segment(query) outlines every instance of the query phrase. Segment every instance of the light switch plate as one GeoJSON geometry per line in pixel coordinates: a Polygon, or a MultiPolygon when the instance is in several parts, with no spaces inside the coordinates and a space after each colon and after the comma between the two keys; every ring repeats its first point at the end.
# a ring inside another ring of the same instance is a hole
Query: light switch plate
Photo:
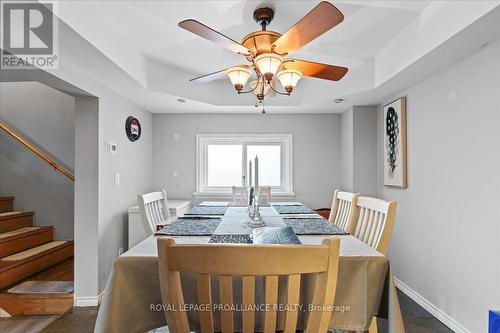
{"type": "Polygon", "coordinates": [[[109,141],[106,141],[106,152],[113,155],[117,153],[117,144],[109,141]]]}
{"type": "Polygon", "coordinates": [[[115,172],[114,177],[114,184],[117,186],[121,185],[120,184],[120,174],[119,172],[115,172]]]}

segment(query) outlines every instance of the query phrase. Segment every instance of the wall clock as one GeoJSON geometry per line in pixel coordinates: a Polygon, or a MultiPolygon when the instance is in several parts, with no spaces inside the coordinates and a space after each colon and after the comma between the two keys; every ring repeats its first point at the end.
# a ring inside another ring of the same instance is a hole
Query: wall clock
{"type": "Polygon", "coordinates": [[[133,142],[137,141],[140,138],[141,134],[141,127],[140,123],[138,119],[132,116],[129,116],[126,121],[125,128],[126,130],[126,134],[129,140],[133,142]]]}

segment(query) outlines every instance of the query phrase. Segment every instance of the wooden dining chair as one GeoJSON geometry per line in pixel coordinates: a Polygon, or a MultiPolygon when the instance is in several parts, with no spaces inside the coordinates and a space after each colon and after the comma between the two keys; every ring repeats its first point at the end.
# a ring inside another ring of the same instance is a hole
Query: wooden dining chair
{"type": "Polygon", "coordinates": [[[337,189],[334,193],[330,214],[328,219],[342,229],[350,233],[354,233],[355,219],[356,200],[359,194],[355,193],[341,191],[337,189]]]}
{"type": "Polygon", "coordinates": [[[169,211],[166,191],[163,189],[160,191],[137,195],[142,224],[147,235],[153,235],[157,230],[157,226],[173,222],[169,211]]]}
{"type": "Polygon", "coordinates": [[[269,186],[259,186],[259,204],[262,205],[269,205],[271,201],[271,187],[269,186]]]}
{"type": "Polygon", "coordinates": [[[358,196],[356,202],[354,232],[351,234],[383,254],[387,254],[388,247],[392,232],[395,219],[395,215],[397,203],[396,201],[386,201],[381,199],[364,196],[358,196]]]}
{"type": "MultiPolygon", "coordinates": [[[[256,277],[264,277],[264,304],[271,307],[264,315],[264,332],[275,332],[277,316],[276,307],[278,303],[278,277],[287,275],[287,304],[296,306],[288,306],[283,329],[285,333],[296,332],[300,288],[301,274],[317,274],[312,304],[317,305],[316,310],[332,308],[336,291],[339,255],[340,238],[326,238],[321,245],[291,245],[195,244],[176,244],[174,239],[167,237],[161,237],[157,239],[160,282],[163,303],[168,306],[165,314],[170,332],[187,333],[190,329],[186,311],[167,311],[171,309],[184,309],[184,298],[180,278],[180,272],[188,272],[197,274],[197,296],[198,304],[212,305],[211,276],[218,276],[220,304],[224,307],[233,305],[233,276],[242,276],[242,308],[247,309],[242,312],[242,332],[247,333],[254,332],[255,322],[255,299],[256,277]]],[[[307,332],[326,332],[333,311],[314,311],[309,313],[307,324],[307,332]]],[[[201,311],[199,314],[201,333],[214,332],[214,320],[212,311],[201,311]]],[[[234,332],[233,311],[221,311],[220,318],[222,333],[234,332]]]]}
{"type": "MultiPolygon", "coordinates": [[[[395,214],[397,205],[397,201],[387,201],[376,198],[364,196],[358,196],[355,202],[353,230],[351,234],[378,251],[386,255],[388,250],[388,246],[392,235],[392,231],[395,220],[395,214]]],[[[373,317],[368,333],[378,333],[377,318],[373,317]]]]}
{"type": "Polygon", "coordinates": [[[234,186],[232,188],[232,205],[235,206],[247,206],[248,204],[248,187],[234,186]]]}

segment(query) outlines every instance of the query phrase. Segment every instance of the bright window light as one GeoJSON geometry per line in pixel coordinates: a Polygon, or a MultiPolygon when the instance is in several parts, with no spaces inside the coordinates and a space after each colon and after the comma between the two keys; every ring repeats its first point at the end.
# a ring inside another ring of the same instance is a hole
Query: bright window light
{"type": "MultiPolygon", "coordinates": [[[[258,156],[259,162],[259,186],[281,186],[281,146],[277,145],[247,145],[247,161],[253,161],[256,155],[258,156]]],[[[254,174],[251,178],[255,179],[254,174]]]]}
{"type": "Polygon", "coordinates": [[[242,161],[243,149],[242,145],[221,145],[209,144],[207,148],[207,186],[241,186],[243,170],[242,167],[242,161]]]}
{"type": "MultiPolygon", "coordinates": [[[[259,157],[259,185],[272,187],[271,194],[276,198],[294,198],[295,194],[293,190],[293,135],[281,133],[277,134],[268,133],[248,134],[214,133],[216,134],[196,134],[196,189],[194,196],[203,200],[215,197],[226,200],[232,200],[232,186],[248,186],[250,179],[250,169],[255,167],[255,156],[259,157]]],[[[252,185],[255,184],[255,174],[252,170],[252,185]]]]}

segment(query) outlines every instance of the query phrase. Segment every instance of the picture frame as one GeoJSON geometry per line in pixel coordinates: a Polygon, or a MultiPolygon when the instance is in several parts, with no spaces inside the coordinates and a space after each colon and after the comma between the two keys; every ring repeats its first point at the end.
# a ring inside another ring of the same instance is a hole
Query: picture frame
{"type": "Polygon", "coordinates": [[[130,116],[126,119],[125,128],[126,134],[128,139],[132,142],[133,142],[137,141],[141,137],[142,131],[141,125],[138,119],[132,116],[130,116]]]}
{"type": "Polygon", "coordinates": [[[406,97],[404,96],[389,103],[383,107],[383,118],[384,148],[383,152],[384,170],[384,186],[407,188],[407,105],[406,97]]]}

